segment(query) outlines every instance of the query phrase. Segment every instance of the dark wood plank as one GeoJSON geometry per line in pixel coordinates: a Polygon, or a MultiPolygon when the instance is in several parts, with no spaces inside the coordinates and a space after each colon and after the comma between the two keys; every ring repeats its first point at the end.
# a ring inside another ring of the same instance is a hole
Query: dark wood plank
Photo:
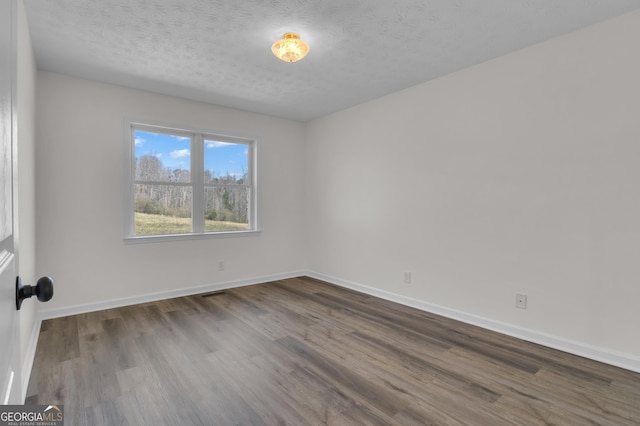
{"type": "Polygon", "coordinates": [[[442,425],[446,424],[509,425],[565,424],[640,425],[640,374],[592,361],[309,278],[302,277],[228,290],[219,294],[197,295],[43,321],[28,391],[27,404],[65,404],[66,425],[237,425],[306,425],[442,425]]]}

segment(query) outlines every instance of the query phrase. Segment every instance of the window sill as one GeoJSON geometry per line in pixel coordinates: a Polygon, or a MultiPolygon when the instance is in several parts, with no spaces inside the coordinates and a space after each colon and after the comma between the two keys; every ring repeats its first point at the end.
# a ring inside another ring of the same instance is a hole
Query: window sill
{"type": "Polygon", "coordinates": [[[123,240],[125,244],[153,243],[162,242],[170,242],[222,238],[255,236],[260,234],[261,230],[248,230],[246,231],[235,231],[221,232],[199,233],[177,234],[160,235],[140,236],[125,237],[123,240]]]}

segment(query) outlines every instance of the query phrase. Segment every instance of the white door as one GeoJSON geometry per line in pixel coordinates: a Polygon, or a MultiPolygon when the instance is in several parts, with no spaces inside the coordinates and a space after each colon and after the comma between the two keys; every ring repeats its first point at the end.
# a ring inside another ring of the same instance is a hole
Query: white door
{"type": "Polygon", "coordinates": [[[15,133],[15,99],[13,99],[15,79],[16,43],[15,37],[17,24],[15,5],[12,0],[0,0],[0,387],[0,403],[21,404],[19,324],[18,312],[16,308],[15,297],[17,255],[14,250],[17,245],[13,231],[16,224],[13,215],[14,187],[14,178],[17,174],[16,165],[14,161],[15,133]]]}

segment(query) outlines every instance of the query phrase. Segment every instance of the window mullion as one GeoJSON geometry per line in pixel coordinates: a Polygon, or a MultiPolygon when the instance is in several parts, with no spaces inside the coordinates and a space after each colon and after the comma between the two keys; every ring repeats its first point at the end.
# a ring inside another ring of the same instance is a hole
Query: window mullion
{"type": "Polygon", "coordinates": [[[191,167],[194,172],[192,176],[193,193],[192,220],[192,228],[194,233],[203,233],[205,229],[204,212],[204,144],[202,134],[196,134],[192,140],[192,146],[191,167]]]}

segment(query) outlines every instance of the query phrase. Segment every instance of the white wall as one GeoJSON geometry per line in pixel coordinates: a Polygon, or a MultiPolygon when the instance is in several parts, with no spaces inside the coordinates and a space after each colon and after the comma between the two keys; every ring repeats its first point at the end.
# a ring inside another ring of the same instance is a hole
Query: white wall
{"type": "Polygon", "coordinates": [[[307,129],[307,170],[308,246],[310,270],[335,281],[361,285],[513,327],[625,356],[640,365],[640,341],[638,337],[640,286],[640,57],[637,43],[640,38],[640,12],[636,12],[312,122],[307,129]],[[515,293],[528,293],[528,310],[515,310],[515,293]],[[413,284],[402,284],[404,270],[413,272],[413,284]]]}
{"type": "MultiPolygon", "coordinates": [[[[18,152],[18,198],[17,202],[18,218],[18,227],[19,275],[26,284],[34,284],[35,279],[36,249],[35,216],[36,209],[35,198],[35,126],[36,67],[23,1],[18,1],[18,14],[17,41],[18,46],[17,77],[17,102],[18,152]]],[[[34,329],[36,318],[37,301],[33,300],[24,302],[20,311],[20,331],[21,359],[24,363],[22,376],[23,380],[23,394],[26,393],[26,384],[28,380],[28,375],[25,370],[30,371],[32,361],[28,356],[29,350],[31,358],[35,349],[35,340],[37,336],[34,329]]]]}
{"type": "Polygon", "coordinates": [[[503,329],[522,330],[603,353],[605,362],[619,355],[640,371],[640,341],[637,337],[640,259],[640,198],[638,194],[640,147],[640,63],[635,42],[640,38],[640,13],[636,12],[304,125],[299,123],[43,72],[38,72],[37,145],[37,272],[55,277],[57,294],[42,312],[188,288],[202,284],[223,283],[304,271],[341,283],[460,313],[479,323],[504,325],[503,329]],[[262,233],[258,236],[151,244],[123,244],[123,118],[133,117],[261,137],[262,233]],[[515,310],[515,292],[529,294],[528,310],[515,310]],[[413,284],[402,284],[403,271],[413,272],[413,284]],[[226,272],[215,270],[218,259],[226,260],[226,272]]]}
{"type": "Polygon", "coordinates": [[[304,126],[299,123],[70,77],[46,72],[38,72],[37,184],[38,273],[54,276],[55,284],[55,299],[42,307],[43,311],[206,285],[229,282],[292,272],[306,269],[306,257],[303,248],[304,229],[303,144],[304,126]],[[260,160],[261,222],[262,231],[260,235],[188,241],[140,244],[124,244],[124,117],[260,137],[260,160]],[[217,271],[217,262],[223,258],[227,268],[222,272],[217,271]]]}

